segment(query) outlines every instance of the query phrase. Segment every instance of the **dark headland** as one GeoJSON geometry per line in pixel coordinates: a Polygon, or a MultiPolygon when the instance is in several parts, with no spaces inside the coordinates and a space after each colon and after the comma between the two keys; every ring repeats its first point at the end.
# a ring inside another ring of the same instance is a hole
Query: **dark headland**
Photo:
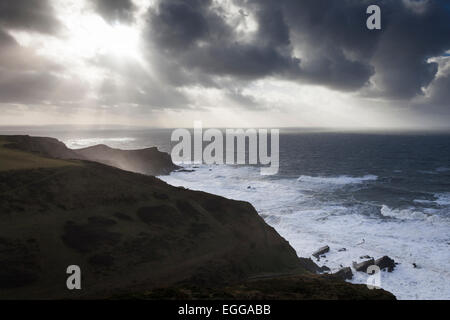
{"type": "Polygon", "coordinates": [[[353,285],[329,275],[315,274],[319,269],[311,260],[297,257],[295,250],[273,228],[266,224],[249,203],[232,200],[206,193],[171,186],[151,175],[166,174],[178,168],[170,161],[170,156],[154,148],[132,151],[118,150],[102,145],[73,151],[56,139],[24,136],[0,136],[0,299],[119,298],[180,299],[395,299],[393,295],[383,290],[369,290],[365,285],[353,285]],[[66,287],[66,268],[72,264],[79,265],[82,271],[82,290],[69,291],[66,287]]]}

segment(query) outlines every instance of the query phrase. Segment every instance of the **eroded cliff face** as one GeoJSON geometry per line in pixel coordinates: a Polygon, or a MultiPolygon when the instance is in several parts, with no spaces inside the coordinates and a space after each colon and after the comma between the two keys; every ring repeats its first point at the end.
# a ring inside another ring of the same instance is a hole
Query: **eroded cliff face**
{"type": "Polygon", "coordinates": [[[76,153],[80,155],[83,158],[116,167],[125,170],[150,175],[163,175],[180,168],[179,166],[174,165],[169,154],[160,151],[155,147],[148,148],[137,150],[123,150],[111,148],[105,145],[98,145],[90,147],[76,150],[76,153]]]}

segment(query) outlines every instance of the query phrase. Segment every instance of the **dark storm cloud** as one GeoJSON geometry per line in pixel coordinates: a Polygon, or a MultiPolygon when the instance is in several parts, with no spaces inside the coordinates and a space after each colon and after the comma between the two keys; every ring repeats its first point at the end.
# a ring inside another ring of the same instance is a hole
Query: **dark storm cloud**
{"type": "Polygon", "coordinates": [[[209,30],[213,30],[218,35],[226,28],[219,16],[209,11],[210,1],[201,1],[196,0],[187,2],[183,1],[174,1],[170,0],[160,2],[157,13],[151,9],[150,18],[151,27],[150,32],[154,32],[155,41],[167,50],[176,51],[191,47],[198,40],[208,37],[209,30]]]}
{"type": "Polygon", "coordinates": [[[387,12],[388,25],[383,35],[372,61],[378,75],[377,81],[383,93],[394,98],[407,99],[423,93],[422,88],[428,87],[435,77],[438,70],[437,63],[427,61],[429,58],[442,55],[450,48],[450,13],[446,11],[435,1],[429,1],[422,11],[414,10],[414,5],[404,10],[392,10],[387,12]]]}
{"type": "Polygon", "coordinates": [[[61,25],[54,15],[54,11],[47,0],[2,0],[0,3],[0,27],[12,29],[16,29],[46,33],[54,33],[61,25]]]}
{"type": "Polygon", "coordinates": [[[314,81],[340,89],[341,85],[350,89],[364,86],[372,75],[376,75],[373,79],[377,88],[376,95],[399,99],[408,99],[422,93],[422,87],[429,86],[437,71],[437,64],[427,62],[427,58],[440,55],[450,47],[450,27],[448,23],[450,16],[436,1],[367,1],[285,0],[283,3],[286,17],[289,23],[293,40],[307,53],[302,66],[306,73],[314,81]],[[370,31],[365,27],[366,9],[369,4],[378,4],[382,11],[382,31],[370,31]]]}
{"type": "MultiPolygon", "coordinates": [[[[168,54],[168,58],[181,68],[186,68],[195,72],[202,72],[214,76],[234,76],[246,79],[254,79],[271,75],[298,72],[298,66],[299,60],[291,56],[289,51],[285,48],[288,43],[288,38],[285,33],[286,42],[275,29],[273,34],[278,36],[273,38],[268,38],[266,34],[251,43],[244,43],[236,40],[236,35],[232,27],[226,23],[222,11],[218,8],[213,7],[212,1],[189,1],[169,0],[160,2],[158,8],[150,10],[149,15],[150,25],[147,34],[157,45],[158,49],[168,54]]],[[[263,31],[268,32],[275,28],[268,26],[263,31]]],[[[276,22],[273,27],[279,28],[276,22]]]]}
{"type": "Polygon", "coordinates": [[[88,0],[93,3],[94,7],[98,13],[102,16],[109,22],[114,22],[118,21],[123,22],[130,22],[134,19],[133,17],[133,13],[136,8],[131,0],[88,0]]]}
{"type": "MultiPolygon", "coordinates": [[[[289,25],[291,43],[298,49],[302,57],[300,81],[322,85],[342,90],[356,90],[366,85],[370,77],[374,74],[374,70],[368,61],[370,57],[372,48],[376,45],[379,35],[375,33],[370,34],[365,26],[366,22],[365,12],[367,5],[360,1],[325,1],[321,0],[311,1],[290,1],[286,0],[279,3],[284,19],[284,23],[289,25]]],[[[273,6],[272,1],[250,1],[263,6],[273,6]]]]}
{"type": "MultiPolygon", "coordinates": [[[[160,2],[159,7],[150,11],[150,21],[149,36],[182,67],[216,76],[230,76],[248,80],[271,76],[278,76],[304,82],[316,83],[347,90],[356,89],[364,86],[375,71],[365,58],[360,61],[348,58],[338,39],[331,35],[321,38],[336,29],[335,24],[347,20],[348,11],[336,5],[339,10],[330,11],[323,3],[319,5],[315,2],[236,1],[243,8],[236,15],[250,16],[256,20],[259,26],[256,34],[251,41],[239,41],[233,27],[227,24],[221,12],[214,7],[210,1],[191,1],[170,0],[160,2]],[[300,47],[307,50],[308,61],[303,62],[293,54],[292,40],[300,43],[300,47]],[[314,15],[322,15],[325,11],[325,17],[315,19],[314,15]],[[297,21],[306,21],[303,25],[297,21]]],[[[365,27],[365,11],[358,10],[357,20],[365,27]]],[[[366,49],[355,45],[359,55],[370,51],[370,47],[366,49]]],[[[357,42],[353,37],[349,40],[341,35],[340,39],[349,42],[348,47],[357,42]]],[[[344,28],[355,34],[353,26],[344,26],[344,28]]],[[[358,9],[366,9],[361,4],[358,9]]],[[[358,27],[358,23],[352,23],[358,27]]]]}
{"type": "Polygon", "coordinates": [[[450,47],[450,14],[442,8],[442,1],[417,1],[413,0],[397,1],[358,1],[348,0],[338,1],[316,0],[284,0],[281,5],[284,9],[285,17],[290,27],[292,41],[306,53],[301,66],[307,78],[317,83],[321,83],[339,89],[357,89],[366,85],[371,76],[377,89],[374,95],[398,99],[409,99],[422,93],[422,87],[427,87],[435,77],[437,70],[437,64],[427,61],[428,58],[441,55],[450,47]],[[382,11],[382,31],[371,31],[365,28],[366,8],[372,4],[378,4],[382,11]]]}
{"type": "MultiPolygon", "coordinates": [[[[198,73],[203,73],[204,78],[225,76],[243,80],[257,79],[269,76],[274,76],[304,83],[310,83],[327,86],[338,90],[355,91],[363,88],[371,95],[399,99],[409,99],[422,93],[422,88],[427,86],[434,80],[437,70],[437,64],[427,61],[428,57],[439,56],[450,47],[450,12],[443,9],[443,2],[406,0],[402,1],[364,1],[344,0],[340,1],[318,0],[235,0],[234,3],[240,7],[239,11],[230,14],[244,19],[249,16],[255,19],[259,26],[256,35],[249,41],[242,41],[233,26],[227,24],[224,12],[210,1],[194,1],[167,0],[159,2],[156,8],[150,9],[148,38],[152,41],[156,49],[163,51],[171,67],[187,70],[193,77],[187,77],[186,82],[199,80],[198,73]],[[366,28],[366,10],[369,4],[378,4],[382,9],[382,31],[371,31],[366,28]],[[298,50],[301,59],[294,54],[298,50]]],[[[171,69],[166,71],[178,74],[178,70],[171,69]]]]}

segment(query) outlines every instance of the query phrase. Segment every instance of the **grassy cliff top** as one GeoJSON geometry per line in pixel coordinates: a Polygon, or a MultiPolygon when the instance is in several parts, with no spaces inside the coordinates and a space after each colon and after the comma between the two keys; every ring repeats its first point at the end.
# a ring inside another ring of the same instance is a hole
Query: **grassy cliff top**
{"type": "Polygon", "coordinates": [[[45,157],[35,154],[18,150],[12,149],[7,146],[10,142],[4,137],[0,136],[0,171],[17,170],[31,169],[42,168],[63,167],[68,166],[77,166],[81,165],[81,161],[53,159],[45,157]]]}

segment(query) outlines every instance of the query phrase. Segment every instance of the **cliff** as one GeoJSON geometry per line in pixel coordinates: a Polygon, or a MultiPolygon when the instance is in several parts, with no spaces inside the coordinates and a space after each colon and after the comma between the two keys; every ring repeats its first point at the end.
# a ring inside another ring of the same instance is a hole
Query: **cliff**
{"type": "Polygon", "coordinates": [[[160,151],[155,147],[148,148],[137,150],[124,150],[116,149],[103,145],[96,145],[91,147],[80,149],[70,149],[65,144],[54,138],[42,137],[31,137],[27,135],[16,135],[14,136],[2,136],[1,138],[7,148],[28,152],[42,156],[59,159],[73,159],[94,161],[119,168],[125,170],[150,175],[158,175],[169,174],[170,172],[179,168],[178,166],[174,165],[169,154],[160,151]]]}
{"type": "Polygon", "coordinates": [[[82,158],[116,167],[125,170],[150,175],[157,175],[168,174],[172,171],[178,169],[179,167],[173,164],[169,154],[158,151],[156,147],[154,147],[138,150],[124,150],[116,149],[103,145],[96,145],[91,147],[76,150],[76,153],[82,158]]]}

